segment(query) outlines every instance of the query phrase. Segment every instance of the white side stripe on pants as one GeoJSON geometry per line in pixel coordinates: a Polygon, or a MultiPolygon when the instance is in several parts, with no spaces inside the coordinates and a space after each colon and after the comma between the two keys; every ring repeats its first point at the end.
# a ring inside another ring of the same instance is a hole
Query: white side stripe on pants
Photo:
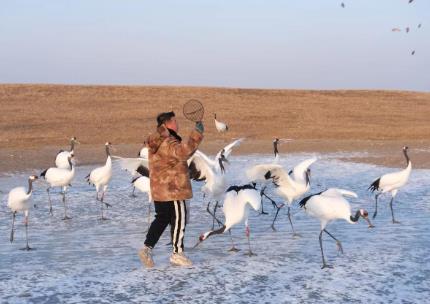
{"type": "Polygon", "coordinates": [[[174,201],[175,213],[175,224],[173,236],[173,249],[175,253],[179,253],[183,251],[183,244],[184,234],[186,223],[186,216],[187,212],[185,204],[185,201],[174,201]]]}

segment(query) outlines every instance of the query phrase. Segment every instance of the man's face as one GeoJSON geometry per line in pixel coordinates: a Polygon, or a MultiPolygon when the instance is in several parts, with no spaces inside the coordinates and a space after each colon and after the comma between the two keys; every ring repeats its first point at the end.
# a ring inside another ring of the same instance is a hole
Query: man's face
{"type": "Polygon", "coordinates": [[[170,129],[176,132],[178,132],[178,124],[175,117],[172,117],[169,121],[165,122],[165,126],[170,129]]]}

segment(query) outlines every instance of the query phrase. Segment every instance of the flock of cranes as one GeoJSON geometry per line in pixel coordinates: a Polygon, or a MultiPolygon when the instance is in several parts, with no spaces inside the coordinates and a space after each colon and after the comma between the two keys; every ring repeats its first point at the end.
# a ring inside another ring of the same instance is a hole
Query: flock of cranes
{"type": "MultiPolygon", "coordinates": [[[[322,243],[323,232],[335,240],[338,248],[342,252],[341,242],[325,228],[330,222],[342,219],[352,224],[363,218],[370,228],[374,227],[369,220],[368,211],[361,209],[352,212],[347,197],[357,197],[356,193],[344,189],[332,188],[303,197],[311,188],[311,166],[319,160],[315,157],[303,160],[290,170],[281,166],[278,144],[288,141],[276,138],[273,142],[274,158],[272,162],[255,165],[235,174],[244,173],[244,183],[240,185],[232,184],[225,173],[228,168],[229,158],[234,148],[238,147],[244,139],[240,138],[233,141],[219,151],[213,159],[198,149],[188,160],[190,178],[197,183],[203,183],[201,190],[208,202],[207,209],[212,218],[212,228],[207,232],[201,234],[195,247],[213,235],[222,234],[230,231],[232,227],[240,223],[245,223],[245,231],[249,247],[249,255],[253,255],[250,243],[250,229],[248,218],[250,208],[265,214],[262,201],[267,198],[277,209],[271,226],[273,230],[280,209],[287,205],[287,214],[294,235],[296,235],[290,210],[294,202],[298,201],[298,205],[310,216],[320,220],[321,226],[319,238],[323,267],[332,267],[326,263],[322,243]],[[275,194],[286,203],[277,203],[264,192],[271,184],[276,188],[275,194]],[[224,221],[218,218],[217,213],[221,201],[224,221]],[[215,222],[221,227],[215,229],[215,222]],[[216,205],[211,209],[211,202],[216,205]]],[[[106,219],[104,212],[104,207],[111,207],[104,199],[112,174],[112,165],[115,160],[132,175],[133,195],[136,189],[148,195],[148,201],[152,202],[149,177],[148,152],[146,145],[140,150],[137,158],[125,158],[111,155],[112,144],[108,142],[105,144],[106,160],[105,165],[92,170],[86,177],[87,182],[96,188],[96,200],[100,203],[102,220],[106,219]]],[[[79,142],[73,136],[70,151],[59,151],[55,161],[56,167],[45,169],[40,176],[46,181],[49,206],[49,214],[53,214],[50,193],[50,189],[56,187],[60,188],[64,207],[64,220],[72,219],[67,214],[66,194],[75,175],[74,148],[79,142]]],[[[378,198],[381,194],[390,192],[392,197],[389,204],[393,223],[398,223],[395,219],[393,209],[393,201],[399,189],[407,183],[412,167],[408,154],[408,148],[404,146],[403,151],[407,164],[404,170],[384,175],[375,180],[369,188],[375,195],[375,210],[373,218],[377,215],[378,198]]],[[[28,188],[18,187],[11,190],[8,196],[8,206],[12,212],[12,225],[10,241],[14,241],[14,228],[16,213],[21,212],[25,214],[26,247],[22,249],[30,250],[28,242],[28,220],[30,205],[29,200],[32,194],[34,182],[39,178],[33,175],[28,178],[28,188]]],[[[215,124],[219,132],[225,132],[229,129],[225,123],[221,129],[219,122],[215,120],[215,124]]],[[[231,237],[233,251],[237,250],[231,237]]]]}

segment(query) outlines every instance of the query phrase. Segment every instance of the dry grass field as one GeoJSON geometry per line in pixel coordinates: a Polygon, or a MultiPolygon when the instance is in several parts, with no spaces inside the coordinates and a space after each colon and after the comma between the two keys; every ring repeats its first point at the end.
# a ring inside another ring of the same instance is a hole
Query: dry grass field
{"type": "Polygon", "coordinates": [[[430,129],[430,93],[394,91],[367,91],[363,90],[343,91],[277,90],[191,87],[106,86],[37,85],[0,85],[0,172],[30,168],[40,168],[51,164],[57,150],[68,146],[68,138],[75,135],[83,144],[77,148],[77,156],[81,165],[103,160],[103,143],[109,141],[117,146],[117,155],[135,155],[147,135],[154,130],[156,113],[172,109],[177,113],[181,128],[180,133],[185,135],[193,125],[182,117],[182,104],[193,97],[201,100],[205,106],[205,121],[206,133],[203,151],[213,152],[230,139],[245,136],[249,140],[240,148],[239,153],[270,152],[272,139],[276,136],[295,140],[280,149],[284,152],[311,151],[321,152],[330,151],[377,151],[380,156],[361,160],[383,164],[404,166],[400,149],[405,143],[411,147],[411,157],[416,158],[415,167],[430,167],[428,154],[430,129]],[[225,135],[216,134],[213,119],[213,113],[217,113],[219,120],[227,122],[231,130],[225,135]]]}

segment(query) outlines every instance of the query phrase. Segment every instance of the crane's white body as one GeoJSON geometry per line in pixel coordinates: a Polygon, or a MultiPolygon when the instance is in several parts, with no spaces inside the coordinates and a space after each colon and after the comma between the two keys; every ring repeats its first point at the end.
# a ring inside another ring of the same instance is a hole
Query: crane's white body
{"type": "Polygon", "coordinates": [[[215,126],[218,132],[221,133],[226,133],[224,132],[228,131],[228,127],[226,123],[219,121],[216,119],[216,113],[214,117],[215,126]]]}
{"type": "Polygon", "coordinates": [[[368,190],[371,190],[372,192],[377,191],[375,198],[375,211],[373,215],[373,219],[377,216],[378,198],[381,194],[386,193],[391,193],[391,199],[389,205],[391,210],[392,220],[393,223],[400,223],[394,219],[393,203],[394,199],[398,192],[398,190],[406,184],[409,178],[412,168],[412,164],[408,156],[407,152],[409,148],[406,146],[402,149],[407,162],[407,167],[399,172],[395,172],[386,174],[377,179],[369,186],[368,190]]]}
{"type": "Polygon", "coordinates": [[[317,195],[312,196],[306,203],[305,208],[306,213],[315,218],[319,219],[321,223],[321,230],[325,229],[328,223],[334,220],[338,219],[342,219],[348,222],[348,223],[355,224],[355,222],[351,221],[351,208],[349,203],[344,196],[354,197],[357,198],[357,195],[353,192],[346,190],[335,188],[331,188],[317,195]]]}
{"type": "Polygon", "coordinates": [[[399,189],[400,188],[407,184],[412,168],[412,164],[410,161],[405,169],[398,172],[395,172],[383,175],[380,179],[379,184],[379,188],[381,193],[384,193],[391,192],[392,197],[395,197],[399,189]]]}
{"type": "Polygon", "coordinates": [[[341,242],[332,234],[326,230],[326,226],[331,222],[338,219],[342,219],[351,224],[356,224],[360,217],[363,217],[368,223],[370,228],[374,227],[369,220],[367,211],[363,209],[358,210],[353,216],[351,213],[351,208],[349,203],[345,197],[357,197],[356,193],[346,190],[335,188],[331,188],[318,194],[311,195],[305,198],[298,204],[305,209],[307,214],[320,220],[321,229],[320,227],[319,241],[323,264],[322,268],[332,267],[326,264],[322,243],[323,231],[336,241],[337,248],[342,254],[343,252],[341,242]]]}
{"type": "Polygon", "coordinates": [[[108,185],[112,177],[112,159],[109,150],[109,148],[111,145],[110,141],[105,143],[106,154],[107,158],[104,166],[93,169],[87,177],[87,181],[91,184],[95,186],[96,190],[96,200],[101,202],[101,220],[106,220],[103,213],[103,204],[108,207],[112,206],[104,201],[104,197],[106,190],[107,192],[108,185]],[[99,194],[100,190],[102,193],[99,200],[99,194]]]}
{"type": "MultiPolygon", "coordinates": [[[[277,194],[286,200],[288,208],[288,218],[294,235],[298,235],[295,232],[291,217],[291,206],[295,199],[299,198],[310,189],[310,182],[308,172],[308,168],[318,159],[314,158],[310,158],[301,162],[291,171],[291,175],[286,172],[281,165],[275,163],[271,164],[267,164],[257,165],[247,170],[248,179],[252,181],[265,181],[266,184],[270,179],[277,186],[276,191],[277,194]]],[[[277,209],[275,216],[272,223],[271,228],[276,231],[274,225],[278,215],[279,211],[284,205],[282,203],[279,207],[271,198],[269,198],[277,209]]],[[[277,154],[275,161],[277,160],[279,154],[277,154]]],[[[264,188],[263,188],[262,193],[263,196],[264,188]]]]}
{"type": "Polygon", "coordinates": [[[213,160],[209,158],[206,154],[198,150],[194,153],[188,161],[189,165],[192,161],[196,168],[200,173],[200,178],[204,179],[205,183],[201,190],[206,195],[211,199],[219,200],[223,196],[227,186],[225,176],[222,171],[220,164],[223,155],[226,160],[229,157],[234,147],[238,146],[243,141],[243,137],[232,142],[219,151],[213,160]]]}
{"type": "Polygon", "coordinates": [[[48,169],[45,174],[45,179],[47,183],[48,183],[50,187],[62,187],[63,191],[66,191],[68,187],[71,183],[75,175],[75,169],[74,165],[70,170],[70,164],[67,169],[59,168],[55,168],[53,167],[48,169]]]}
{"type": "Polygon", "coordinates": [[[269,179],[264,176],[270,171],[270,177],[277,186],[276,192],[287,201],[288,206],[291,206],[294,200],[300,197],[310,189],[310,185],[306,177],[306,173],[308,169],[317,159],[315,158],[311,158],[299,163],[292,171],[292,175],[290,176],[281,165],[274,163],[257,165],[247,170],[246,174],[250,181],[262,181],[266,183],[269,179]]]}
{"type": "Polygon", "coordinates": [[[69,157],[68,160],[69,167],[66,169],[53,167],[48,169],[41,174],[45,179],[49,186],[48,186],[47,190],[49,202],[49,213],[53,216],[52,208],[52,204],[50,196],[50,188],[57,187],[62,187],[62,192],[63,200],[65,211],[65,215],[63,219],[71,219],[67,215],[67,211],[65,197],[67,190],[71,183],[75,175],[75,167],[71,160],[71,157],[69,157]]]}
{"type": "Polygon", "coordinates": [[[12,226],[10,236],[10,242],[13,242],[14,238],[14,228],[16,213],[19,212],[24,212],[25,218],[25,222],[24,220],[25,225],[26,245],[25,250],[30,250],[28,242],[28,219],[30,206],[29,201],[31,197],[32,193],[32,184],[38,177],[33,175],[28,178],[28,190],[23,187],[18,187],[11,189],[8,195],[8,199],[7,204],[10,209],[11,209],[13,218],[12,221],[12,226]]]}
{"type": "Polygon", "coordinates": [[[148,147],[144,147],[140,150],[139,155],[140,158],[148,159],[149,157],[149,152],[148,147]]]}
{"type": "Polygon", "coordinates": [[[110,155],[108,155],[106,161],[105,165],[101,167],[99,167],[91,171],[89,178],[89,182],[95,186],[96,188],[97,194],[101,189],[104,193],[107,189],[107,188],[112,176],[112,160],[110,155]]]}
{"type": "Polygon", "coordinates": [[[139,176],[141,177],[136,178],[133,183],[133,186],[140,191],[147,194],[149,202],[153,202],[152,198],[150,186],[150,180],[148,177],[144,176],[139,176]]]}
{"type": "Polygon", "coordinates": [[[57,154],[55,162],[56,167],[62,169],[68,169],[69,167],[68,158],[73,156],[74,155],[74,151],[73,150],[71,151],[62,151],[57,154]]]}
{"type": "Polygon", "coordinates": [[[56,167],[59,168],[65,169],[69,169],[69,163],[68,161],[69,157],[72,158],[74,157],[74,146],[76,143],[80,143],[76,140],[76,137],[72,137],[70,141],[71,146],[70,151],[61,151],[57,154],[55,162],[56,167]]]}
{"type": "Polygon", "coordinates": [[[202,192],[211,199],[219,200],[224,193],[226,189],[226,183],[224,175],[218,168],[219,168],[218,162],[213,161],[202,152],[197,150],[193,155],[188,161],[189,163],[194,162],[197,169],[200,173],[200,177],[204,179],[204,184],[201,189],[202,192]]]}
{"type": "Polygon", "coordinates": [[[31,199],[32,191],[29,193],[27,193],[27,189],[24,187],[16,187],[9,191],[7,204],[9,208],[10,208],[12,212],[24,212],[27,217],[29,212],[30,206],[29,201],[30,197],[31,199]]]}
{"type": "Polygon", "coordinates": [[[225,216],[225,231],[229,230],[235,225],[244,222],[247,227],[248,225],[248,221],[249,207],[253,208],[256,212],[260,209],[261,205],[261,198],[258,191],[250,189],[246,189],[238,192],[234,191],[229,191],[225,196],[223,207],[223,212],[225,216]]]}

